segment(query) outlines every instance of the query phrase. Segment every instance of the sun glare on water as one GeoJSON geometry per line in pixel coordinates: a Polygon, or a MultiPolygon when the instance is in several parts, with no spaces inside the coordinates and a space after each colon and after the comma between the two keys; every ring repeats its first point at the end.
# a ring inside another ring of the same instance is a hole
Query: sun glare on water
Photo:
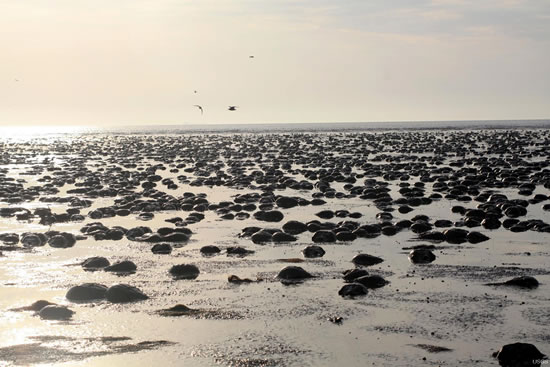
{"type": "Polygon", "coordinates": [[[86,132],[87,128],[79,126],[5,126],[0,128],[0,139],[4,140],[5,139],[21,141],[30,140],[34,138],[45,137],[55,137],[70,134],[76,134],[86,132]]]}

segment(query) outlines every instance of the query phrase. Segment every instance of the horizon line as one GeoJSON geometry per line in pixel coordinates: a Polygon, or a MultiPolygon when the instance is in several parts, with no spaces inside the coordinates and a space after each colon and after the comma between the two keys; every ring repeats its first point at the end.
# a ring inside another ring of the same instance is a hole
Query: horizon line
{"type": "Polygon", "coordinates": [[[148,126],[152,127],[156,126],[160,127],[165,126],[170,126],[175,127],[182,126],[204,126],[259,125],[293,125],[298,124],[302,125],[315,124],[353,124],[396,123],[448,123],[452,122],[456,123],[479,122],[541,122],[546,121],[550,122],[550,117],[546,118],[541,118],[501,119],[471,119],[465,120],[461,119],[457,120],[450,119],[446,120],[401,120],[367,121],[319,121],[297,122],[255,122],[221,123],[217,122],[211,123],[189,122],[175,123],[126,123],[114,125],[112,124],[66,124],[31,124],[27,125],[15,124],[0,124],[0,128],[28,128],[39,127],[43,128],[48,127],[59,127],[82,128],[96,127],[107,128],[142,127],[148,126]]]}

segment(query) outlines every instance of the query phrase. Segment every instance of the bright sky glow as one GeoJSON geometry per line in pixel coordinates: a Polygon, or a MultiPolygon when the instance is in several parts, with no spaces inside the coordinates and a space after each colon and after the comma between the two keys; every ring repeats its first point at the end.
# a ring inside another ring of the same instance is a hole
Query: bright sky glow
{"type": "Polygon", "coordinates": [[[188,1],[165,0],[0,0],[0,125],[105,125],[300,122],[336,122],[550,118],[550,2],[542,0],[407,0],[385,1],[363,0],[214,0],[188,1]],[[238,106],[237,111],[227,111],[229,104],[238,106]],[[204,115],[196,108],[195,103],[204,107],[204,115]]]}

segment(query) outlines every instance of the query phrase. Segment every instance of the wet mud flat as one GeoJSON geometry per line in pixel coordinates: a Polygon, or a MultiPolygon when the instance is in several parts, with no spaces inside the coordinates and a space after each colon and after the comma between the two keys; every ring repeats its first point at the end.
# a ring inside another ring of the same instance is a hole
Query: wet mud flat
{"type": "Polygon", "coordinates": [[[4,138],[0,141],[0,365],[111,366],[115,365],[212,366],[472,366],[544,365],[550,349],[550,256],[550,129],[453,130],[404,131],[126,135],[98,134],[4,138]]]}

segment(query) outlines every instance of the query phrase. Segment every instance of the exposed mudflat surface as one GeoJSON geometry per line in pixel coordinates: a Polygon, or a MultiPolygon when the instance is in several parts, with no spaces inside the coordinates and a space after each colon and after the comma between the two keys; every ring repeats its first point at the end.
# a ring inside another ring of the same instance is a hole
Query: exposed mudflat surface
{"type": "Polygon", "coordinates": [[[446,130],[286,134],[76,135],[0,139],[0,366],[58,365],[63,366],[263,366],[498,366],[491,354],[507,343],[522,342],[535,344],[543,354],[550,354],[550,224],[550,130],[446,130]],[[71,287],[87,283],[130,284],[149,298],[119,304],[107,298],[73,302],[65,296],[71,287]],[[363,269],[386,280],[385,285],[354,297],[340,297],[344,270],[363,269]],[[64,320],[42,320],[36,311],[20,311],[41,299],[67,307],[76,313],[64,320]],[[82,268],[82,261],[95,256],[105,257],[111,265],[129,259],[137,269],[124,273],[82,268]],[[539,287],[526,288],[486,284],[502,283],[519,276],[535,277],[539,287]],[[415,264],[408,258],[412,248],[423,244],[436,259],[415,264]],[[299,266],[309,274],[304,278],[287,279],[278,272],[286,266],[299,266]],[[198,275],[173,276],[171,267],[191,263],[199,269],[198,275]],[[305,257],[301,250],[314,243],[325,251],[322,257],[305,257]],[[353,257],[366,253],[384,261],[366,267],[353,257]],[[168,254],[152,253],[151,248],[158,243],[170,244],[168,254]],[[452,227],[465,232],[444,232],[452,227]],[[426,240],[426,232],[439,232],[426,240]]]}

